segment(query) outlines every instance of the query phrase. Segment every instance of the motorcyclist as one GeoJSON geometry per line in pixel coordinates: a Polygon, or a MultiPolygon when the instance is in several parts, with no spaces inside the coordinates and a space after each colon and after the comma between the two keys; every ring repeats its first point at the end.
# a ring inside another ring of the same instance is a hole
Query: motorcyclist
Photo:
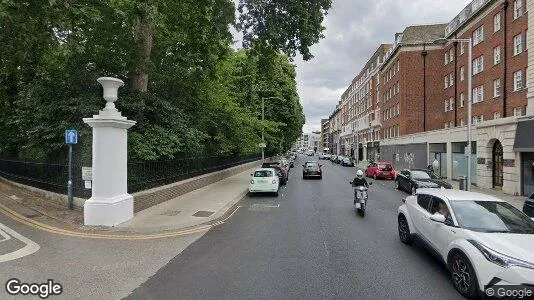
{"type": "Polygon", "coordinates": [[[369,185],[365,177],[362,170],[359,170],[356,172],[356,176],[352,182],[352,185],[354,189],[354,203],[356,203],[357,195],[357,191],[356,187],[365,186],[363,187],[369,188],[369,185]]]}

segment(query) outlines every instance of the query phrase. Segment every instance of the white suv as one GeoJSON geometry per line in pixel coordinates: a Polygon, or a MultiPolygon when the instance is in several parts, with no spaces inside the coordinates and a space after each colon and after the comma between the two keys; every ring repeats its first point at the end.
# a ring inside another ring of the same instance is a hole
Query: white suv
{"type": "Polygon", "coordinates": [[[503,200],[483,194],[454,190],[428,189],[418,189],[416,195],[407,197],[398,210],[398,229],[400,240],[406,244],[411,244],[416,237],[426,244],[447,266],[451,274],[454,286],[459,293],[468,298],[476,297],[488,288],[503,285],[522,285],[530,289],[534,288],[534,221],[519,210],[503,200]]]}

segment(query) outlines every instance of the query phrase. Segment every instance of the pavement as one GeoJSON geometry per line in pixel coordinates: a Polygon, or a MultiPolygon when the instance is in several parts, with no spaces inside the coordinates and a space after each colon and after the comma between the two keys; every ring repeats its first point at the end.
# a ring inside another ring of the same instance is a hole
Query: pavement
{"type": "Polygon", "coordinates": [[[287,186],[282,189],[279,197],[259,195],[249,195],[239,204],[243,206],[223,225],[212,229],[187,248],[131,293],[127,299],[462,299],[454,289],[445,266],[420,245],[406,246],[399,241],[397,230],[397,210],[405,194],[396,190],[392,181],[376,181],[371,188],[367,212],[364,218],[355,213],[352,202],[353,192],[349,182],[354,176],[355,169],[323,162],[323,180],[302,180],[300,166],[308,157],[300,156],[296,164],[287,186]]]}

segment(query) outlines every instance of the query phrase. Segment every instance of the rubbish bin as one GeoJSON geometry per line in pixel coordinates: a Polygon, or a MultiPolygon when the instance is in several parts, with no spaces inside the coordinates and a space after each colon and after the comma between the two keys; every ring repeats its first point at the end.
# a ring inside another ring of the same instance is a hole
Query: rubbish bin
{"type": "Polygon", "coordinates": [[[465,176],[459,176],[459,189],[462,190],[466,191],[467,189],[467,177],[465,176]]]}

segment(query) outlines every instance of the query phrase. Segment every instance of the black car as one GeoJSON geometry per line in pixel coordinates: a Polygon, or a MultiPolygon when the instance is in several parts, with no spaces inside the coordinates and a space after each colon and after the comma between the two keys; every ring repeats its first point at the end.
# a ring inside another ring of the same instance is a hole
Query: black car
{"type": "Polygon", "coordinates": [[[322,165],[321,165],[316,161],[307,161],[303,166],[303,179],[309,178],[312,177],[317,177],[322,180],[322,168],[321,170],[322,165]]]}
{"type": "Polygon", "coordinates": [[[271,162],[265,162],[262,164],[262,168],[274,168],[280,180],[280,185],[286,185],[288,180],[288,170],[285,169],[280,161],[275,161],[271,162]]]}
{"type": "Polygon", "coordinates": [[[411,169],[409,170],[403,170],[397,174],[395,181],[395,185],[397,189],[402,190],[415,194],[417,188],[439,188],[452,189],[452,185],[444,181],[439,179],[434,173],[428,170],[422,169],[411,169]]]}
{"type": "Polygon", "coordinates": [[[523,208],[523,212],[529,216],[529,217],[534,218],[534,192],[525,202],[523,208]]]}

